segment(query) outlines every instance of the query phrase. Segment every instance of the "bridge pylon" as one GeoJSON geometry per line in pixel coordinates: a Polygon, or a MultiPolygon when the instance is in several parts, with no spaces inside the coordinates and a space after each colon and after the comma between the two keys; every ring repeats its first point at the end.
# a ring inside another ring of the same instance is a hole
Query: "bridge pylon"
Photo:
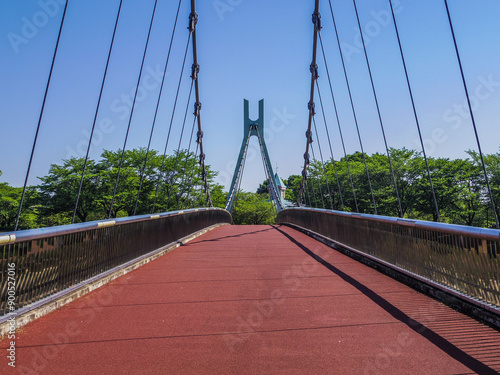
{"type": "Polygon", "coordinates": [[[259,100],[259,117],[256,121],[249,118],[249,104],[248,100],[244,99],[244,134],[238,159],[235,169],[225,208],[231,213],[233,209],[237,192],[238,192],[244,167],[250,138],[255,135],[258,139],[266,177],[268,180],[268,188],[270,197],[274,204],[278,212],[283,209],[283,205],[278,187],[276,186],[275,175],[273,171],[264,137],[264,99],[259,100]]]}

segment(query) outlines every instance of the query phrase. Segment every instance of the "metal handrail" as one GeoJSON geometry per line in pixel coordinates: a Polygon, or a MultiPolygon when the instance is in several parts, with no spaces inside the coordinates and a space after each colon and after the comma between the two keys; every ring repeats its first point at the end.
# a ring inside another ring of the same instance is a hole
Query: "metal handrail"
{"type": "Polygon", "coordinates": [[[150,220],[154,220],[165,217],[180,215],[185,213],[212,210],[216,210],[227,211],[220,208],[197,208],[195,209],[188,209],[155,214],[150,214],[102,220],[73,224],[41,228],[2,233],[0,235],[0,245],[16,243],[24,241],[40,239],[52,236],[57,236],[82,232],[93,229],[111,226],[128,224],[150,220]],[[13,240],[7,241],[8,236],[13,240]]]}
{"type": "Polygon", "coordinates": [[[163,213],[89,222],[85,223],[4,233],[0,237],[0,317],[13,314],[20,309],[78,285],[127,263],[158,250],[198,231],[218,223],[232,223],[231,214],[225,210],[218,208],[199,208],[163,213]]]}
{"type": "Polygon", "coordinates": [[[326,237],[344,249],[353,250],[357,253],[391,266],[392,269],[401,270],[421,280],[426,280],[433,288],[462,295],[467,302],[480,306],[484,309],[493,308],[499,315],[500,307],[500,230],[405,219],[367,214],[362,214],[300,207],[285,209],[278,214],[277,222],[281,224],[291,224],[326,237]]]}
{"type": "Polygon", "coordinates": [[[336,215],[350,217],[366,219],[371,221],[389,223],[397,223],[403,225],[439,232],[443,232],[449,234],[470,236],[476,238],[486,239],[496,241],[500,241],[500,230],[487,228],[474,227],[462,225],[426,221],[420,220],[408,219],[370,214],[356,213],[341,211],[303,207],[294,207],[289,209],[306,211],[331,213],[336,215]]]}

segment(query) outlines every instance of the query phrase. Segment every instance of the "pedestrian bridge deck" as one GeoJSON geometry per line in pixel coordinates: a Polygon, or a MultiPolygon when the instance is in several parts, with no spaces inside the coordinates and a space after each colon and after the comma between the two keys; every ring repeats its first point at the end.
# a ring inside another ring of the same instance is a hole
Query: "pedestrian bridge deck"
{"type": "MultiPolygon", "coordinates": [[[[226,224],[127,274],[99,289],[18,330],[16,371],[26,374],[366,374],[486,374],[500,371],[500,332],[479,323],[414,290],[347,257],[303,234],[285,226],[231,226],[226,224]]],[[[2,341],[1,349],[7,348],[7,341],[2,341]]],[[[8,367],[2,362],[2,371],[8,367]]]]}

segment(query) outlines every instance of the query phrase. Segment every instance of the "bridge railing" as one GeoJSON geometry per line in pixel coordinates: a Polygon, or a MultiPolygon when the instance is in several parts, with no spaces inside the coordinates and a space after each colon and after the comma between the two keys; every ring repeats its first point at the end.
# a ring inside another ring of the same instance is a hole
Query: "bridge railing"
{"type": "Polygon", "coordinates": [[[281,211],[278,215],[278,223],[296,225],[326,237],[342,246],[362,253],[393,266],[407,274],[440,286],[450,293],[470,299],[474,303],[479,303],[483,307],[493,307],[498,314],[500,303],[500,231],[496,230],[380,216],[304,208],[292,208],[281,211]]]}
{"type": "Polygon", "coordinates": [[[12,314],[19,309],[74,286],[123,264],[173,243],[184,237],[218,223],[231,223],[231,215],[225,210],[213,208],[196,209],[99,221],[55,227],[0,234],[0,289],[1,293],[0,308],[0,317],[12,314]]]}

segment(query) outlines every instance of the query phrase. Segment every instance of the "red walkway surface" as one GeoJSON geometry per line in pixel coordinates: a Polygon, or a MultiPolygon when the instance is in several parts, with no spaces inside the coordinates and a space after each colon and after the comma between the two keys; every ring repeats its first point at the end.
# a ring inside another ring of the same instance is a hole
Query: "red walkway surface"
{"type": "MultiPolygon", "coordinates": [[[[344,256],[308,237],[287,227],[255,226],[222,226],[19,330],[15,373],[35,374],[455,374],[494,373],[500,369],[500,333],[344,256]]],[[[3,340],[0,373],[11,373],[5,358],[7,343],[3,340]]]]}

